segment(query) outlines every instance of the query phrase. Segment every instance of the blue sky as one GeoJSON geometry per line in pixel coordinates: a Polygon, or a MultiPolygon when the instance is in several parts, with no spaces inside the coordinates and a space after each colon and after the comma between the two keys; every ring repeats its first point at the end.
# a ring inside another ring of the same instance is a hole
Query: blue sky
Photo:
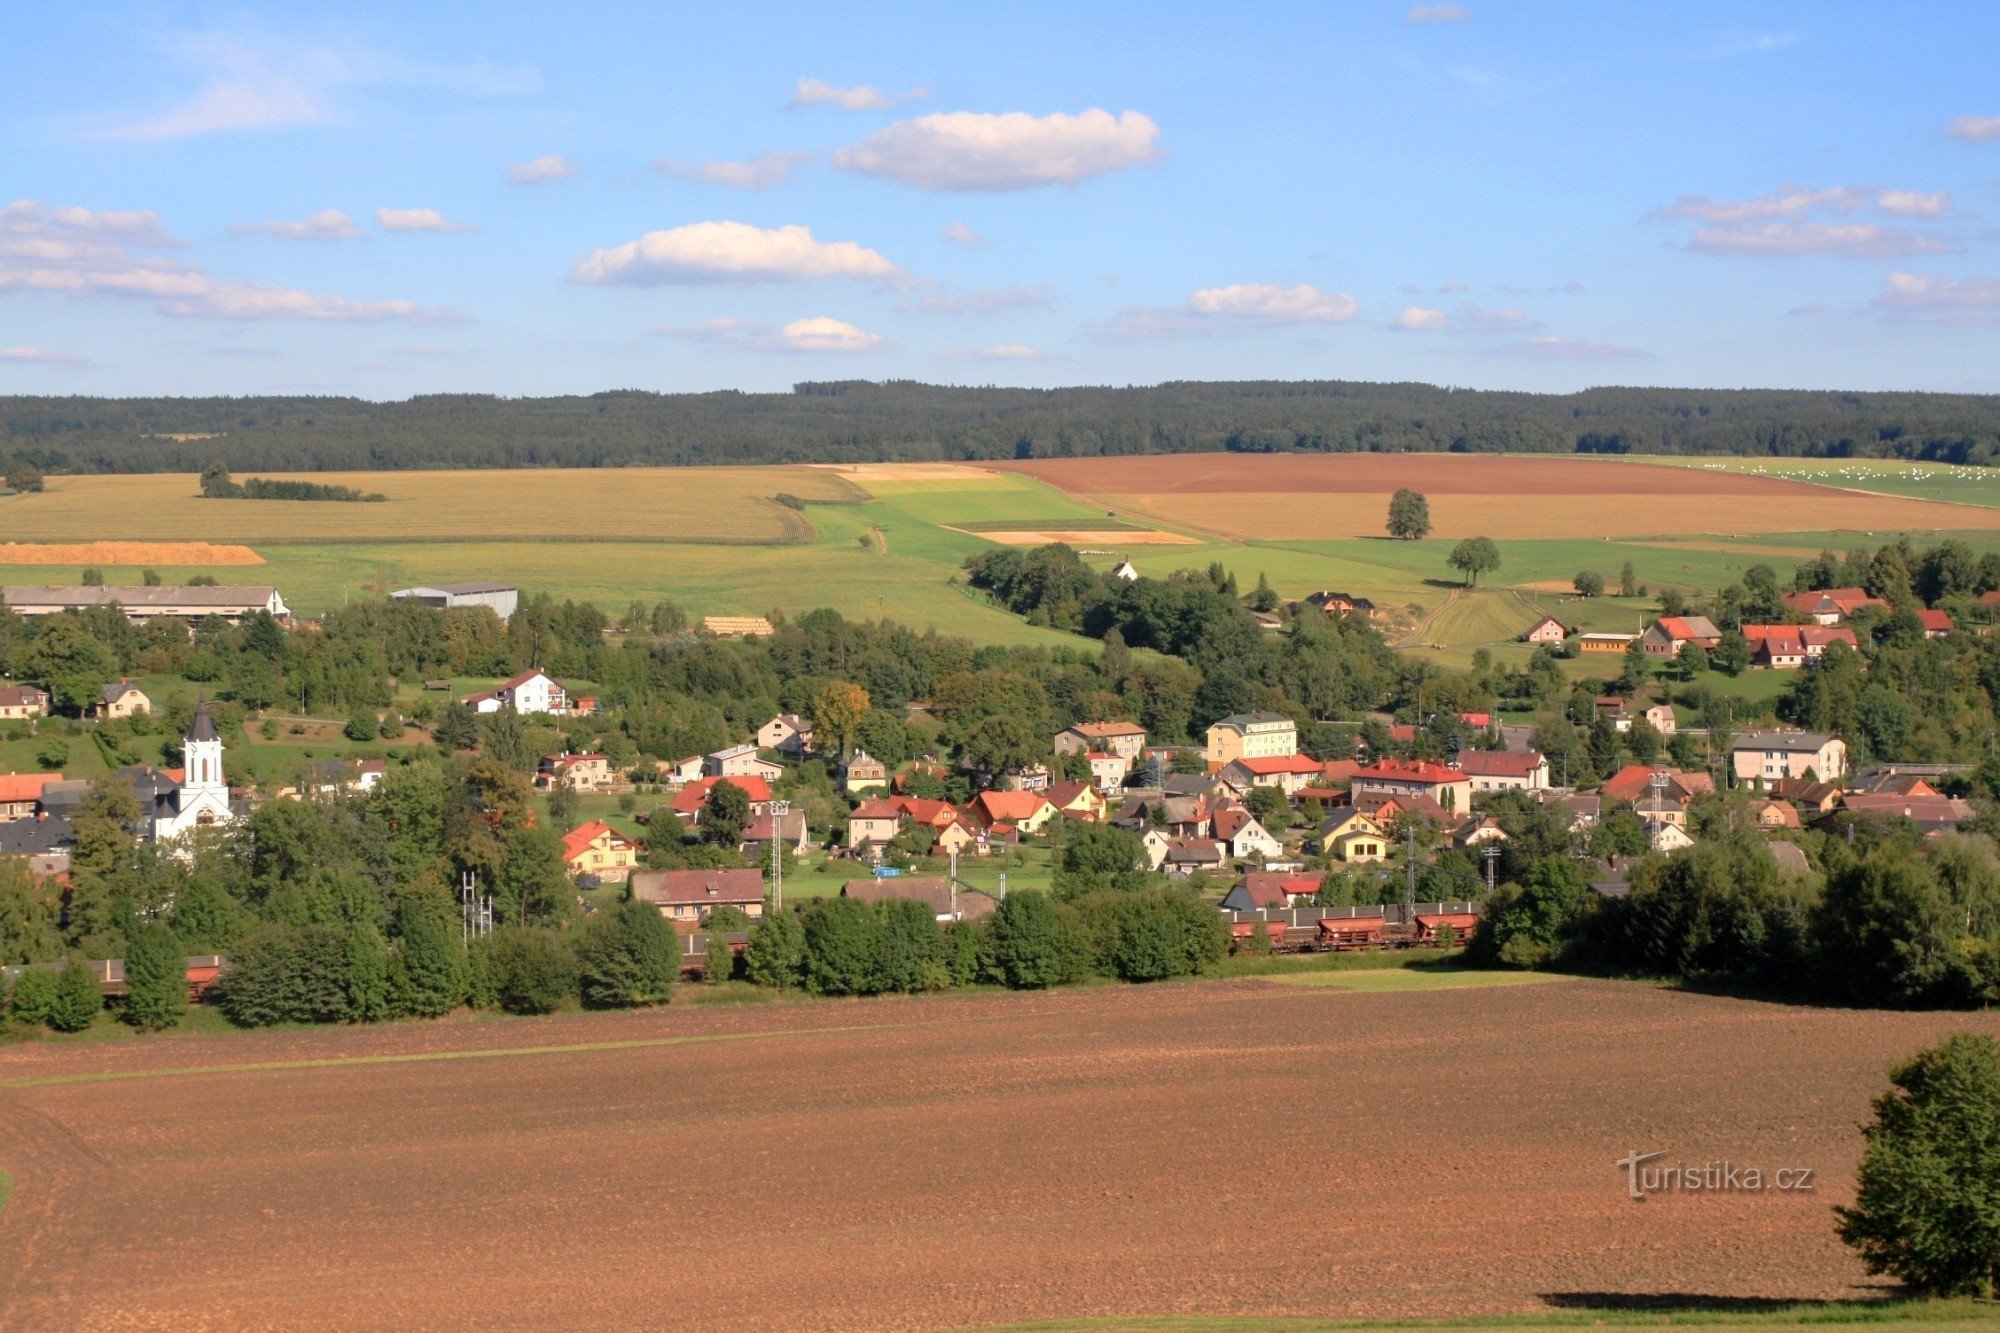
{"type": "Polygon", "coordinates": [[[2000,5],[1418,3],[1313,4],[592,6],[586,14],[541,4],[9,5],[0,22],[0,393],[544,393],[782,387],[801,379],[865,377],[1033,385],[1253,378],[1345,378],[1545,390],[1626,384],[2000,391],[2000,5]]]}

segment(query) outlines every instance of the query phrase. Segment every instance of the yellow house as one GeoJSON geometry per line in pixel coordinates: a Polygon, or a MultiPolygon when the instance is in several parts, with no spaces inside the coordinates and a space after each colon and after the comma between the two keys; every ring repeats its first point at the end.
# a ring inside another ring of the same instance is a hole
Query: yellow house
{"type": "Polygon", "coordinates": [[[139,714],[151,714],[150,699],[139,688],[122,679],[120,682],[104,685],[96,711],[99,716],[108,719],[123,719],[139,714]]]}
{"type": "Polygon", "coordinates": [[[1044,795],[1060,814],[1092,822],[1102,822],[1107,816],[1107,802],[1092,783],[1072,780],[1054,784],[1044,795]]]}
{"type": "Polygon", "coordinates": [[[609,825],[600,821],[590,821],[570,830],[564,837],[564,862],[571,876],[590,874],[605,882],[624,882],[639,864],[640,845],[609,825]]]}
{"type": "Polygon", "coordinates": [[[1295,755],[1298,749],[1296,724],[1291,720],[1271,711],[1226,716],[1208,728],[1205,758],[1210,771],[1218,771],[1233,761],[1241,759],[1277,758],[1295,755]]]}
{"type": "Polygon", "coordinates": [[[1379,861],[1386,858],[1388,847],[1386,833],[1372,818],[1358,810],[1349,810],[1328,820],[1316,834],[1322,853],[1333,855],[1344,861],[1379,861]]]}

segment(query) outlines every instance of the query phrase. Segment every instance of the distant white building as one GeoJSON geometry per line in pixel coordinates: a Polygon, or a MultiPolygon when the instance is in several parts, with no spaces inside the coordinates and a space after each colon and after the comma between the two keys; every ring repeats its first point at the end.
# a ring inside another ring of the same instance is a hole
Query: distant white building
{"type": "Polygon", "coordinates": [[[391,594],[394,598],[414,600],[438,609],[454,609],[483,606],[492,609],[503,622],[509,620],[518,607],[519,589],[492,582],[474,581],[468,582],[417,586],[396,591],[391,594]]]}
{"type": "Polygon", "coordinates": [[[1110,577],[1124,581],[1137,581],[1140,577],[1139,573],[1129,560],[1124,560],[1111,571],[1110,577]]]}
{"type": "Polygon", "coordinates": [[[199,706],[184,742],[183,779],[176,790],[160,795],[155,808],[152,827],[154,840],[165,841],[198,828],[229,826],[238,818],[232,810],[223,762],[223,744],[204,703],[199,706]]]}
{"type": "Polygon", "coordinates": [[[565,687],[540,670],[532,669],[521,673],[492,690],[467,696],[460,701],[482,714],[495,713],[509,707],[522,714],[565,715],[569,710],[569,700],[565,687]]]}
{"type": "Polygon", "coordinates": [[[0,588],[0,603],[19,615],[32,617],[116,605],[136,624],[158,619],[182,619],[194,624],[214,615],[234,625],[263,611],[282,623],[290,623],[291,611],[274,586],[173,586],[169,585],[99,586],[8,585],[0,588]]]}

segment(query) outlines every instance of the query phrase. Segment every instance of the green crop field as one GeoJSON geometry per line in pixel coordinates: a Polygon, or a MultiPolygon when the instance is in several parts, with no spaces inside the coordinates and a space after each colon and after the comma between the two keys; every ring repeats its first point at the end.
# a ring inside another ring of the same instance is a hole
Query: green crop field
{"type": "Polygon", "coordinates": [[[1696,468],[1700,470],[1771,477],[1842,489],[1921,499],[2000,507],[2000,469],[1949,464],[1878,459],[1707,458],[1631,456],[1628,461],[1696,468]]]}

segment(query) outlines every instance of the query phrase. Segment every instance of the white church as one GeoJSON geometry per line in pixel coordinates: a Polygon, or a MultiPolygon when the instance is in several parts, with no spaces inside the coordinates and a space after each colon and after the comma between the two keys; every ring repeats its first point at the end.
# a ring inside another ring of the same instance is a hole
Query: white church
{"type": "Polygon", "coordinates": [[[204,703],[199,705],[184,742],[182,780],[178,786],[155,796],[152,831],[155,841],[165,841],[195,829],[228,826],[239,818],[232,810],[223,761],[224,746],[204,703]]]}

